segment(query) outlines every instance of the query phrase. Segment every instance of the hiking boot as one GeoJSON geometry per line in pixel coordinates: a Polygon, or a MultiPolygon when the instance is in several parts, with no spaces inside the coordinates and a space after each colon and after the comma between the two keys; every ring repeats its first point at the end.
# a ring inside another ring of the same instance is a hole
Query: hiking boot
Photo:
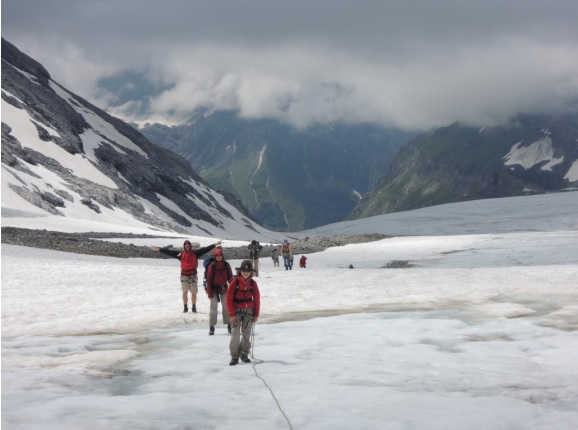
{"type": "Polygon", "coordinates": [[[191,312],[193,313],[197,313],[196,305],[194,304],[193,303],[191,312]]]}
{"type": "Polygon", "coordinates": [[[183,313],[187,313],[188,311],[188,306],[186,305],[184,305],[183,313]]]}
{"type": "Polygon", "coordinates": [[[251,361],[249,357],[247,356],[241,356],[241,361],[245,363],[250,363],[251,361]]]}
{"type": "Polygon", "coordinates": [[[229,322],[227,325],[228,333],[231,334],[231,329],[232,331],[231,326],[231,325],[229,322]]]}
{"type": "Polygon", "coordinates": [[[215,329],[215,327],[214,326],[210,326],[209,335],[214,335],[215,329]]]}
{"type": "Polygon", "coordinates": [[[231,366],[237,365],[239,361],[239,359],[237,358],[232,358],[229,364],[231,366]]]}

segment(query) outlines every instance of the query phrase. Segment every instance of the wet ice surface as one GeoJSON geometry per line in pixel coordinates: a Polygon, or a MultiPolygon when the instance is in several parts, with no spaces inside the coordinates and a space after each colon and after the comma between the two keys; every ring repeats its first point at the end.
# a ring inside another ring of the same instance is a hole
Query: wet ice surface
{"type": "Polygon", "coordinates": [[[540,232],[517,231],[475,235],[399,237],[374,243],[339,247],[309,256],[307,269],[284,270],[262,260],[262,276],[256,278],[262,292],[262,316],[255,328],[253,363],[228,367],[228,334],[220,321],[215,336],[208,336],[208,299],[200,294],[198,315],[181,314],[177,260],[114,259],[61,253],[2,245],[2,425],[11,429],[232,429],[244,424],[255,429],[361,429],[574,429],[578,420],[578,239],[574,230],[540,232]],[[407,269],[383,269],[391,260],[409,260],[414,266],[407,269]],[[31,260],[39,280],[31,295],[31,260]]]}
{"type": "Polygon", "coordinates": [[[350,428],[355,424],[370,428],[381,428],[386,424],[395,428],[517,428],[574,428],[576,417],[576,352],[578,345],[575,332],[548,328],[521,318],[482,318],[472,309],[445,309],[436,311],[384,312],[353,314],[302,321],[256,325],[254,368],[273,391],[275,399],[255,374],[251,365],[227,366],[227,331],[220,326],[216,336],[208,337],[206,328],[192,322],[168,329],[149,330],[141,334],[60,337],[56,339],[40,337],[12,340],[2,346],[12,354],[21,353],[19,363],[3,363],[3,422],[11,428],[235,428],[239,419],[251,420],[256,428],[284,428],[288,426],[275,403],[276,398],[294,428],[350,428]],[[242,406],[248,393],[256,408],[242,406]]]}

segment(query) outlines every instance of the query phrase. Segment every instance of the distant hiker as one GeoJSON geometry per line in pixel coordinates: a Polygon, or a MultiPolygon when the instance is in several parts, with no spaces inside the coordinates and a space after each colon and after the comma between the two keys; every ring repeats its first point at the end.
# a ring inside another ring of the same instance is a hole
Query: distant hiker
{"type": "Polygon", "coordinates": [[[250,260],[243,260],[239,268],[236,268],[237,274],[229,283],[226,299],[227,309],[229,313],[232,330],[230,344],[231,366],[238,364],[240,358],[242,362],[247,363],[252,362],[248,356],[251,346],[251,342],[250,337],[253,325],[258,319],[260,311],[260,294],[257,283],[252,278],[254,271],[250,260]]]}
{"type": "Polygon", "coordinates": [[[182,251],[170,249],[167,247],[160,248],[157,246],[151,246],[151,250],[160,252],[166,255],[179,259],[181,262],[181,273],[180,278],[182,289],[182,298],[184,306],[183,313],[188,313],[188,292],[191,291],[191,302],[192,306],[191,313],[197,313],[196,305],[198,289],[197,280],[197,276],[198,258],[221,244],[221,240],[212,245],[194,250],[190,241],[185,239],[182,251]]]}
{"type": "Polygon", "coordinates": [[[284,264],[285,269],[288,270],[292,270],[292,260],[293,256],[292,253],[291,244],[285,239],[282,246],[282,253],[284,264]]]}
{"type": "Polygon", "coordinates": [[[233,278],[233,273],[230,264],[225,260],[222,248],[215,248],[213,251],[214,260],[208,265],[206,279],[207,286],[206,291],[210,302],[209,325],[209,335],[214,335],[216,325],[218,317],[218,303],[221,302],[223,324],[227,324],[228,332],[231,333],[231,328],[229,316],[226,306],[226,298],[228,282],[233,278]]]}
{"type": "Polygon", "coordinates": [[[249,259],[251,260],[255,273],[256,278],[259,274],[259,254],[263,247],[255,240],[254,240],[248,245],[249,253],[249,259]]]}
{"type": "Polygon", "coordinates": [[[302,255],[300,259],[299,264],[301,268],[306,268],[306,263],[307,257],[304,255],[302,255]]]}
{"type": "Polygon", "coordinates": [[[274,267],[279,267],[279,252],[278,248],[274,248],[272,252],[271,258],[272,258],[274,265],[274,267]]]}
{"type": "Polygon", "coordinates": [[[354,267],[351,263],[348,268],[351,269],[355,268],[354,267]]]}

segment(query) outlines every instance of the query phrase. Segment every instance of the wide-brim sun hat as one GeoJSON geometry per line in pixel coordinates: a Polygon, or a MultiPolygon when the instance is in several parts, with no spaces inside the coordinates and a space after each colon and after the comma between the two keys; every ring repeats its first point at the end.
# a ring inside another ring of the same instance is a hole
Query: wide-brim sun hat
{"type": "Polygon", "coordinates": [[[240,266],[241,267],[235,268],[235,270],[240,271],[251,272],[255,272],[255,270],[253,268],[252,262],[249,260],[244,260],[240,265],[240,266]]]}

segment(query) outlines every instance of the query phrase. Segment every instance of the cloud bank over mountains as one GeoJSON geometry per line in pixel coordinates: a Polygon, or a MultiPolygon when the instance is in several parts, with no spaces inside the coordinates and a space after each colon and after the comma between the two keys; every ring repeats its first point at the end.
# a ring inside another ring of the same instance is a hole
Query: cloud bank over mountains
{"type": "Polygon", "coordinates": [[[38,0],[10,0],[3,2],[2,35],[26,53],[42,62],[56,81],[117,115],[130,119],[182,123],[194,108],[215,110],[236,109],[245,118],[274,118],[302,127],[312,123],[337,121],[372,122],[404,128],[426,128],[446,125],[457,120],[474,125],[495,125],[518,113],[540,113],[561,111],[575,104],[578,97],[578,31],[575,26],[578,4],[574,1],[489,1],[477,4],[455,0],[398,2],[336,0],[279,2],[260,0],[215,2],[171,0],[165,2],[58,0],[47,2],[38,0]],[[98,84],[115,77],[123,91],[113,91],[98,84]],[[140,77],[139,92],[136,80],[122,79],[129,72],[140,77]]]}

